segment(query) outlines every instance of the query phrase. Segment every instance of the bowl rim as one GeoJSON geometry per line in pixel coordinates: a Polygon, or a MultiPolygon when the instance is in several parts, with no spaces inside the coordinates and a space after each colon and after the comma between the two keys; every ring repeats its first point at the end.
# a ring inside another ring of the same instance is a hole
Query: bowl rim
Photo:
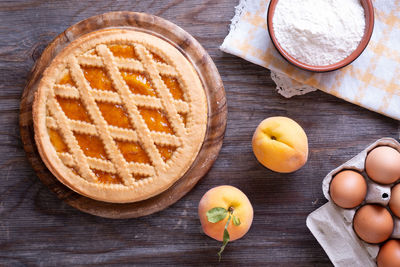
{"type": "Polygon", "coordinates": [[[298,60],[293,57],[288,53],[284,50],[277,40],[274,32],[273,25],[273,18],[275,11],[275,7],[279,0],[271,0],[268,7],[267,14],[267,27],[271,41],[276,49],[283,58],[291,64],[301,69],[313,72],[328,72],[337,70],[342,68],[350,64],[355,60],[361,55],[368,45],[372,36],[373,31],[374,27],[374,10],[373,5],[371,0],[360,0],[364,9],[366,25],[363,37],[362,37],[358,46],[352,53],[342,60],[333,64],[322,66],[309,65],[298,60]]]}

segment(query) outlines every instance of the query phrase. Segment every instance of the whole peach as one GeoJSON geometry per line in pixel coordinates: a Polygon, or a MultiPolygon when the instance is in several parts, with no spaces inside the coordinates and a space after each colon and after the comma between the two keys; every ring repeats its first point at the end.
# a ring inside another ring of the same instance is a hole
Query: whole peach
{"type": "Polygon", "coordinates": [[[253,208],[247,196],[240,190],[235,187],[227,185],[223,185],[211,189],[205,193],[205,194],[199,202],[198,213],[204,233],[213,238],[219,241],[223,241],[224,228],[227,222],[229,216],[227,216],[221,221],[214,223],[208,221],[207,212],[212,209],[218,207],[223,208],[230,212],[232,216],[235,216],[240,219],[240,225],[234,225],[232,219],[231,219],[227,229],[230,236],[230,241],[236,240],[244,236],[248,232],[253,220],[253,208]]]}
{"type": "Polygon", "coordinates": [[[306,163],[308,156],[308,139],[302,127],[293,120],[286,117],[271,117],[262,121],[257,128],[253,136],[252,143],[253,151],[257,159],[261,164],[270,169],[277,172],[286,173],[294,172],[300,168],[306,163]]]}

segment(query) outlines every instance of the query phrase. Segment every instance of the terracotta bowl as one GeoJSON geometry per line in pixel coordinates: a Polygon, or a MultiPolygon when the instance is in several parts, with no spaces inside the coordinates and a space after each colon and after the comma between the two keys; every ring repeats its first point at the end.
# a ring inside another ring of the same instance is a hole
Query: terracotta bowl
{"type": "Polygon", "coordinates": [[[365,31],[363,36],[358,46],[349,56],[342,60],[336,63],[328,65],[322,66],[315,66],[303,63],[293,57],[284,50],[279,43],[276,38],[273,27],[273,18],[276,6],[279,0],[271,0],[269,6],[267,16],[267,21],[269,34],[273,44],[281,55],[290,63],[302,69],[314,72],[324,72],[333,71],[341,68],[349,64],[357,58],[364,50],[368,44],[370,40],[373,31],[374,25],[374,13],[373,6],[371,0],[360,0],[365,12],[365,31]]]}

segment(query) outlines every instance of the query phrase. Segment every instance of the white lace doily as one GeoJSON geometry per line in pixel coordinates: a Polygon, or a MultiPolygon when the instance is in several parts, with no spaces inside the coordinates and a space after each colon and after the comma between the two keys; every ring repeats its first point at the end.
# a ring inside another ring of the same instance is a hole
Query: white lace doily
{"type": "Polygon", "coordinates": [[[277,72],[271,71],[271,76],[272,80],[276,83],[277,87],[276,86],[276,91],[283,96],[287,98],[294,97],[292,96],[299,95],[303,95],[313,91],[317,91],[317,88],[299,83],[285,75],[277,72]]]}

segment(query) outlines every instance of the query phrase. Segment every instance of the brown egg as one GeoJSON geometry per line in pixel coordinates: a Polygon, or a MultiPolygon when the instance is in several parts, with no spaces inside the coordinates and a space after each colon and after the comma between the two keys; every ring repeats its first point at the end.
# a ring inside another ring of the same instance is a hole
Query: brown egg
{"type": "Polygon", "coordinates": [[[381,146],[372,150],[368,155],[366,159],[365,166],[366,171],[369,177],[376,182],[383,184],[390,184],[396,182],[400,177],[400,153],[395,149],[391,147],[387,146],[381,146]]]}
{"type": "Polygon", "coordinates": [[[392,240],[394,239],[387,241],[380,249],[379,253],[377,257],[377,263],[378,267],[399,267],[400,265],[400,240],[392,240]]]}
{"type": "Polygon", "coordinates": [[[331,182],[330,187],[330,195],[335,204],[343,208],[353,208],[361,204],[366,196],[367,190],[367,184],[363,176],[359,173],[355,171],[350,170],[342,171],[335,175],[331,182]]]}
{"type": "Polygon", "coordinates": [[[400,184],[398,184],[391,188],[391,197],[389,203],[390,210],[394,213],[393,214],[400,218],[400,184]]]}
{"type": "Polygon", "coordinates": [[[391,215],[387,209],[379,205],[373,204],[367,204],[357,210],[353,220],[353,226],[355,231],[360,238],[366,242],[371,243],[380,243],[388,239],[392,233],[394,224],[393,219],[391,215]]]}

